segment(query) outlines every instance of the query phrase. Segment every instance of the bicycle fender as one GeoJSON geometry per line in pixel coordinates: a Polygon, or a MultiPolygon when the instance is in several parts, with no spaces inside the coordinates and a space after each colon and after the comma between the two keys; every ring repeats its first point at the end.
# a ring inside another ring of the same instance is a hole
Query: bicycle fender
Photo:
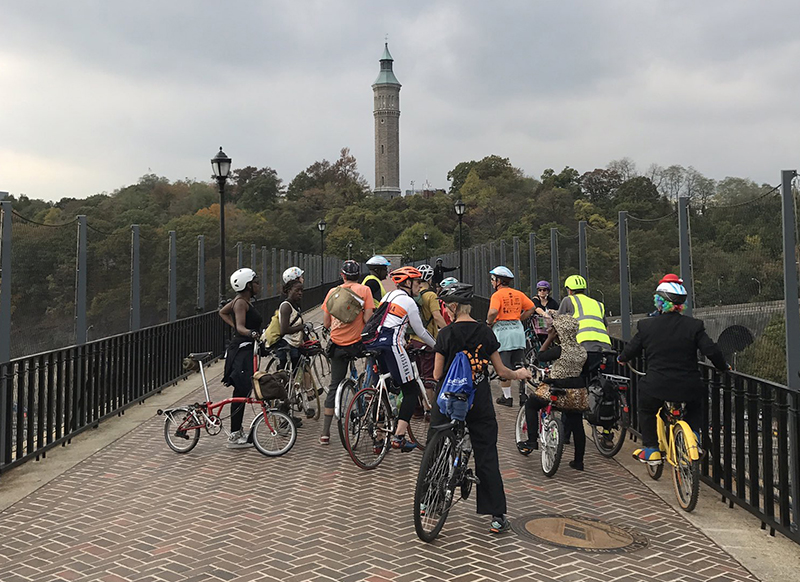
{"type": "Polygon", "coordinates": [[[677,421],[676,428],[683,430],[689,452],[690,457],[693,462],[699,460],[698,443],[693,431],[686,421],[677,421]]]}

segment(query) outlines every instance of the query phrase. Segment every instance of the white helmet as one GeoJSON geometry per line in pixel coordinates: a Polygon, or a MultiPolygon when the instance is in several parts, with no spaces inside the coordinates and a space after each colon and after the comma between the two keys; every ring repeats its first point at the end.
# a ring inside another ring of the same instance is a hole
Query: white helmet
{"type": "Polygon", "coordinates": [[[511,279],[514,279],[514,275],[511,270],[504,266],[498,266],[490,271],[490,274],[493,275],[511,279]]]}
{"type": "Polygon", "coordinates": [[[382,255],[376,255],[367,260],[366,265],[371,266],[380,266],[389,267],[392,263],[382,255]]]}
{"type": "Polygon", "coordinates": [[[430,265],[424,264],[417,267],[422,276],[422,280],[426,282],[431,281],[434,273],[434,269],[430,265]]]}
{"type": "Polygon", "coordinates": [[[288,282],[293,280],[298,279],[303,276],[304,271],[298,267],[294,266],[286,269],[283,273],[282,277],[284,283],[288,283],[288,282]]]}
{"type": "Polygon", "coordinates": [[[249,268],[242,268],[237,270],[231,275],[230,280],[232,288],[237,292],[241,292],[245,289],[247,284],[257,278],[257,275],[255,271],[249,268]]]}

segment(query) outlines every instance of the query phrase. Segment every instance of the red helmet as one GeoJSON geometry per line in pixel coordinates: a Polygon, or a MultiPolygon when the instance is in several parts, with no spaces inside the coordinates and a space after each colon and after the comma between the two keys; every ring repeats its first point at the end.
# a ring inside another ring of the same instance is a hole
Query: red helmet
{"type": "Polygon", "coordinates": [[[390,275],[391,280],[397,285],[409,279],[422,279],[422,274],[417,268],[410,266],[404,266],[406,267],[401,267],[391,272],[390,275]]]}
{"type": "Polygon", "coordinates": [[[683,280],[675,274],[669,273],[664,276],[659,282],[659,284],[664,283],[672,283],[683,284],[683,280]]]}

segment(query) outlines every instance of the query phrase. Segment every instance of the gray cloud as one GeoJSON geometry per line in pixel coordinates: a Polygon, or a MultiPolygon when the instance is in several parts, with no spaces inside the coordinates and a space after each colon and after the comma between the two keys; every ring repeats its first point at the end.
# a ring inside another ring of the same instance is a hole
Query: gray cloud
{"type": "Polygon", "coordinates": [[[795,2],[638,2],[632,0],[492,3],[472,1],[402,2],[245,1],[225,4],[210,1],[58,2],[1,0],[5,40],[0,49],[0,189],[47,199],[88,195],[130,184],[149,170],[172,179],[209,177],[209,159],[221,144],[238,165],[272,165],[286,182],[316,159],[336,157],[341,146],[350,146],[368,180],[373,180],[372,82],[377,74],[384,33],[388,33],[397,75],[401,82],[401,187],[429,179],[434,186],[446,187],[446,174],[457,162],[494,153],[508,157],[531,175],[568,165],[585,172],[622,156],[632,157],[643,170],[649,163],[692,165],[713,178],[735,175],[776,183],[780,170],[800,166],[796,136],[800,127],[796,104],[800,80],[792,69],[800,59],[795,2]]]}

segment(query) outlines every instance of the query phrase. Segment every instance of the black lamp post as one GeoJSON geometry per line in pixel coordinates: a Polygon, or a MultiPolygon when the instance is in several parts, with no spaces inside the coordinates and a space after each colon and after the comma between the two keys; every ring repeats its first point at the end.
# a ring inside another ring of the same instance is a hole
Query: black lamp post
{"type": "Polygon", "coordinates": [[[426,232],[424,232],[423,237],[425,244],[425,249],[426,263],[430,264],[429,257],[428,246],[429,234],[426,232]]]}
{"type": "Polygon", "coordinates": [[[349,241],[347,247],[348,245],[348,260],[351,260],[352,251],[353,243],[352,241],[349,241]]]}
{"type": "Polygon", "coordinates": [[[221,146],[219,151],[211,161],[212,169],[219,186],[220,198],[220,271],[219,293],[218,296],[220,307],[222,304],[226,293],[225,236],[225,217],[224,213],[225,201],[225,184],[229,174],[232,161],[223,151],[221,146]]]}
{"type": "Polygon", "coordinates": [[[318,223],[318,228],[320,232],[321,242],[321,257],[323,268],[323,283],[325,282],[324,277],[325,270],[324,251],[324,232],[327,225],[323,217],[318,223]]]}
{"type": "Polygon", "coordinates": [[[412,265],[415,260],[415,255],[416,247],[417,246],[413,245],[411,247],[412,252],[411,253],[411,259],[412,265]]]}
{"type": "Polygon", "coordinates": [[[460,198],[455,203],[454,208],[457,215],[459,223],[459,279],[463,279],[463,231],[462,227],[463,221],[463,216],[467,207],[460,198]]]}

